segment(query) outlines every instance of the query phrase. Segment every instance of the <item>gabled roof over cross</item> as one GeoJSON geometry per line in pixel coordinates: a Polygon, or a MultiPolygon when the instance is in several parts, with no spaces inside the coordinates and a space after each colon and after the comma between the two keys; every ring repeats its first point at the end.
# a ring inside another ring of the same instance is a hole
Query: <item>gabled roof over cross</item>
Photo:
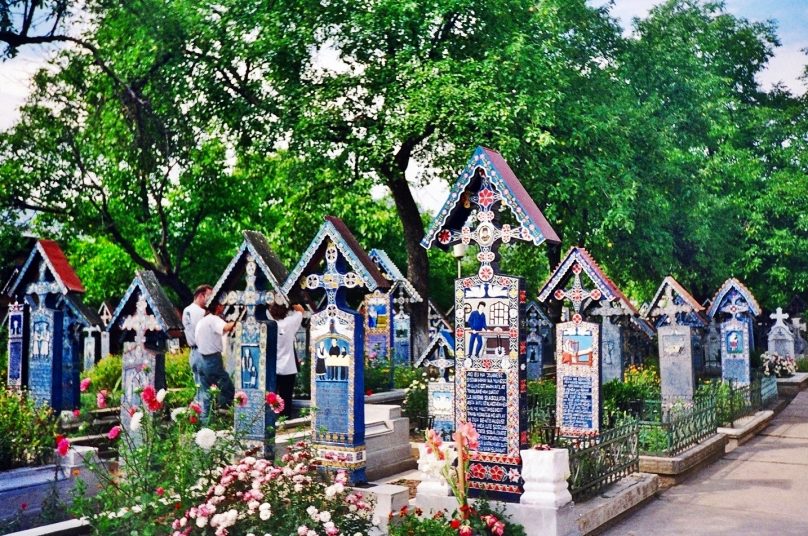
{"type": "Polygon", "coordinates": [[[430,358],[441,348],[445,349],[446,355],[450,357],[452,361],[446,360],[446,363],[434,363],[437,368],[444,369],[454,366],[455,339],[450,331],[445,330],[441,330],[430,339],[430,342],[415,363],[415,367],[420,367],[424,366],[429,362],[434,360],[430,358]]]}
{"type": "Polygon", "coordinates": [[[708,322],[704,316],[704,307],[685,289],[671,276],[666,276],[650,303],[646,318],[669,319],[679,313],[685,313],[687,320],[686,324],[695,324],[702,327],[707,326],[708,322]]]}
{"type": "Polygon", "coordinates": [[[113,312],[110,320],[106,327],[107,332],[120,328],[126,318],[137,313],[138,301],[141,297],[145,300],[161,331],[168,335],[169,333],[182,331],[183,327],[180,315],[171,302],[152,271],[138,271],[135,277],[117,306],[113,312]]]}
{"type": "Polygon", "coordinates": [[[282,285],[281,290],[288,296],[304,277],[314,273],[320,263],[325,257],[329,242],[334,244],[362,285],[372,292],[378,288],[386,290],[391,287],[391,282],[385,278],[345,224],[339,218],[332,216],[326,216],[325,221],[295,267],[282,285]]]}
{"type": "MultiPolygon", "coordinates": [[[[221,302],[224,294],[235,289],[241,277],[245,272],[249,256],[257,268],[268,282],[270,289],[281,302],[289,303],[289,295],[281,290],[281,286],[288,276],[286,268],[272,250],[266,237],[260,232],[246,230],[242,232],[244,240],[213,289],[209,303],[221,302]]],[[[297,293],[297,289],[293,289],[293,293],[297,293]]]]}
{"type": "MultiPolygon", "coordinates": [[[[540,289],[537,297],[538,301],[544,303],[558,291],[564,291],[563,299],[567,297],[567,293],[563,287],[572,278],[578,279],[581,273],[585,274],[597,290],[604,301],[609,302],[617,300],[622,308],[626,310],[626,315],[633,316],[639,315],[639,311],[611,280],[606,275],[591,255],[583,248],[573,246],[551,274],[547,281],[540,289]]],[[[596,301],[600,298],[593,297],[596,301]]]]}
{"type": "MultiPolygon", "coordinates": [[[[451,189],[447,200],[436,216],[421,243],[423,247],[429,249],[441,230],[459,231],[466,221],[472,209],[465,195],[467,188],[480,187],[471,183],[478,169],[482,169],[490,182],[502,197],[502,202],[513,214],[516,220],[526,231],[527,238],[537,246],[546,241],[553,243],[561,243],[559,238],[545,217],[515,175],[505,160],[498,152],[478,145],[466,166],[460,174],[451,189]]],[[[439,247],[445,247],[449,244],[439,242],[439,247]]]]}
{"type": "Polygon", "coordinates": [[[421,303],[423,299],[414,287],[398,268],[385,251],[381,249],[371,249],[369,253],[370,257],[379,269],[384,277],[392,282],[391,292],[395,292],[400,287],[405,292],[410,303],[421,303]]]}
{"type": "Polygon", "coordinates": [[[742,283],[737,278],[730,278],[725,281],[713,297],[707,312],[707,318],[714,318],[719,311],[735,314],[736,311],[729,310],[737,304],[730,302],[736,293],[745,303],[741,307],[745,305],[749,312],[754,316],[758,316],[763,312],[751,291],[742,283]]]}
{"type": "Polygon", "coordinates": [[[70,292],[85,293],[85,288],[61,249],[55,241],[43,239],[39,239],[32,250],[8,291],[9,296],[13,296],[20,292],[25,293],[26,285],[37,280],[39,276],[39,264],[44,261],[48,271],[62,294],[66,295],[70,292]]]}

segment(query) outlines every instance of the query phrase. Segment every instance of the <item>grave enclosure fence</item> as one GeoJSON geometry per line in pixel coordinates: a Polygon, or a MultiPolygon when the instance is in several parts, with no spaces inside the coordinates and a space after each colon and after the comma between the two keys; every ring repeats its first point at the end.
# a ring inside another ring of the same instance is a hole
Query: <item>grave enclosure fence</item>
{"type": "Polygon", "coordinates": [[[707,438],[715,434],[718,424],[715,399],[710,397],[695,401],[682,408],[671,407],[663,412],[662,401],[646,401],[646,405],[649,409],[638,423],[639,431],[640,453],[648,455],[671,457],[677,455],[707,438]],[[647,416],[656,416],[657,418],[646,420],[647,416]]]}

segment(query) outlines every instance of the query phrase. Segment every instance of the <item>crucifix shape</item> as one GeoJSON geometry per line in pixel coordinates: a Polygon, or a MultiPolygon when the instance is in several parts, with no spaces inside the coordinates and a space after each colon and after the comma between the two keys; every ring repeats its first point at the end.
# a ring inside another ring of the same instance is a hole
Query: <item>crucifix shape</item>
{"type": "Polygon", "coordinates": [[[145,335],[146,331],[160,331],[160,326],[155,316],[147,314],[147,302],[144,296],[141,295],[138,299],[135,313],[127,317],[122,324],[122,329],[127,330],[133,330],[135,334],[134,344],[139,348],[144,348],[146,340],[145,335]]]}
{"type": "Polygon", "coordinates": [[[27,287],[26,292],[28,295],[37,295],[37,309],[44,309],[45,305],[45,301],[48,294],[60,294],[60,288],[57,282],[49,282],[45,279],[47,267],[46,261],[42,260],[39,266],[39,276],[38,281],[31,284],[27,287]]]}
{"type": "Polygon", "coordinates": [[[103,311],[100,317],[102,321],[105,326],[108,325],[112,317],[112,314],[108,308],[104,307],[103,311]]]}
{"type": "Polygon", "coordinates": [[[361,280],[357,274],[350,271],[345,273],[341,273],[338,268],[337,263],[339,254],[336,245],[329,240],[325,254],[326,268],[323,274],[311,274],[301,281],[302,288],[312,290],[321,288],[325,290],[327,299],[327,310],[332,311],[337,308],[338,304],[337,299],[340,291],[344,288],[355,288],[361,284],[361,280]]]}
{"type": "Polygon", "coordinates": [[[413,303],[413,300],[408,296],[406,291],[403,285],[398,285],[395,292],[393,300],[392,299],[395,309],[395,313],[397,314],[402,311],[403,307],[408,304],[413,303]]]}
{"type": "Polygon", "coordinates": [[[748,304],[743,300],[741,295],[737,291],[733,290],[727,297],[724,304],[719,311],[732,315],[734,317],[743,313],[746,313],[750,311],[748,304]]]}
{"type": "Polygon", "coordinates": [[[271,291],[260,291],[256,289],[256,277],[257,265],[255,259],[252,254],[247,254],[245,268],[245,289],[242,291],[232,291],[228,292],[225,299],[227,304],[244,306],[246,308],[245,317],[243,324],[244,328],[250,330],[258,330],[257,322],[255,320],[255,312],[256,306],[271,303],[275,298],[275,294],[271,291]]]}
{"type": "Polygon", "coordinates": [[[693,307],[686,303],[678,304],[675,303],[675,299],[673,294],[673,290],[671,286],[666,286],[664,296],[660,301],[660,303],[664,303],[664,306],[654,308],[651,313],[651,316],[657,317],[666,316],[670,324],[676,324],[676,315],[679,313],[689,313],[693,311],[693,307]]]}
{"type": "Polygon", "coordinates": [[[603,317],[604,322],[609,317],[617,317],[629,314],[623,307],[621,303],[617,302],[605,302],[605,301],[598,304],[598,305],[590,314],[603,317]]]}
{"type": "Polygon", "coordinates": [[[806,330],[806,323],[802,321],[799,317],[793,317],[791,320],[796,336],[800,337],[802,331],[806,330]]]}
{"type": "Polygon", "coordinates": [[[597,288],[590,291],[583,288],[580,275],[582,268],[576,261],[572,268],[574,275],[573,286],[569,289],[556,289],[554,293],[554,298],[560,301],[567,299],[572,303],[575,313],[573,320],[574,321],[580,322],[580,311],[582,303],[588,298],[598,302],[602,296],[601,291],[597,288]]]}
{"type": "Polygon", "coordinates": [[[482,183],[479,191],[475,194],[465,191],[461,197],[461,202],[467,207],[475,206],[463,227],[458,231],[444,229],[438,235],[438,241],[442,244],[447,245],[458,240],[465,245],[474,242],[480,247],[476,259],[481,263],[478,272],[479,277],[484,281],[490,281],[493,277],[497,266],[499,242],[508,243],[514,239],[532,241],[532,237],[528,229],[522,226],[512,228],[509,224],[499,225],[495,206],[504,202],[501,194],[490,181],[481,168],[477,168],[476,173],[481,176],[482,183]]]}
{"type": "Polygon", "coordinates": [[[785,326],[784,321],[789,318],[789,314],[782,312],[782,308],[778,307],[775,313],[770,314],[771,319],[775,320],[775,325],[781,325],[785,326]]]}

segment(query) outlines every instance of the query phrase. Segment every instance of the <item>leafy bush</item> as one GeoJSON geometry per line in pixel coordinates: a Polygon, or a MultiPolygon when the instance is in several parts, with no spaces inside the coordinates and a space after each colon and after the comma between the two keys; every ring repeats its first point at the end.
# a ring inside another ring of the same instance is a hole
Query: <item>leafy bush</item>
{"type": "Polygon", "coordinates": [[[0,470],[29,465],[39,465],[47,462],[53,451],[54,439],[56,428],[56,420],[50,408],[45,406],[37,407],[32,399],[28,397],[26,392],[3,389],[0,392],[0,470]]]}
{"type": "Polygon", "coordinates": [[[291,446],[279,465],[250,456],[222,469],[219,477],[209,482],[201,501],[172,523],[172,528],[184,534],[260,534],[271,533],[281,535],[306,534],[370,534],[373,505],[359,492],[349,488],[345,472],[329,473],[318,472],[307,444],[302,442],[291,446]]]}
{"type": "Polygon", "coordinates": [[[88,460],[88,466],[101,485],[96,496],[87,496],[86,484],[80,483],[74,493],[73,514],[90,519],[95,534],[138,534],[146,536],[166,533],[165,526],[178,514],[204,498],[210,484],[218,478],[220,468],[231,461],[235,456],[242,455],[246,446],[240,437],[232,431],[233,411],[220,420],[212,420],[211,428],[200,428],[199,413],[202,409],[195,405],[168,410],[174,393],[155,392],[146,388],[141,395],[143,402],[140,408],[134,412],[127,427],[115,426],[108,431],[108,437],[117,451],[121,463],[111,467],[94,460],[88,460]]]}
{"type": "Polygon", "coordinates": [[[546,404],[555,405],[556,399],[556,384],[554,381],[543,379],[533,380],[527,382],[527,392],[531,397],[535,397],[539,404],[548,405],[546,404]]]}
{"type": "Polygon", "coordinates": [[[426,427],[428,418],[428,389],[426,373],[422,372],[420,378],[414,379],[406,389],[405,398],[402,405],[403,410],[406,416],[410,418],[410,423],[417,428],[422,428],[426,427]]]}
{"type": "Polygon", "coordinates": [[[642,366],[632,365],[625,371],[623,383],[616,379],[603,385],[604,411],[608,413],[619,411],[625,412],[630,410],[636,401],[656,400],[661,397],[660,381],[658,370],[652,366],[642,366]]]}
{"type": "Polygon", "coordinates": [[[190,348],[183,348],[180,352],[175,354],[167,353],[165,356],[165,364],[166,384],[169,389],[178,388],[189,388],[195,390],[195,384],[189,362],[189,358],[190,348]]]}
{"type": "Polygon", "coordinates": [[[669,448],[668,435],[667,431],[661,426],[652,425],[650,426],[641,426],[639,429],[639,452],[656,454],[657,453],[663,453],[669,448]]]}
{"type": "Polygon", "coordinates": [[[121,391],[122,369],[122,356],[113,354],[102,359],[90,370],[82,373],[82,379],[89,378],[94,388],[100,391],[105,389],[110,393],[115,393],[119,396],[114,396],[114,400],[118,400],[121,391]]]}
{"type": "Polygon", "coordinates": [[[802,372],[800,373],[808,372],[808,357],[802,357],[798,359],[797,359],[795,363],[797,373],[798,372],[802,372]]]}

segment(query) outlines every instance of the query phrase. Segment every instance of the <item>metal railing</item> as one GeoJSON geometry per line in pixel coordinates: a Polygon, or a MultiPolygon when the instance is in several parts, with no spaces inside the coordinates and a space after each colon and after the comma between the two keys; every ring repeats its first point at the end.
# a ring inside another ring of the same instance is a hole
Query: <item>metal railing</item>
{"type": "Polygon", "coordinates": [[[665,404],[659,420],[639,421],[639,449],[642,454],[671,457],[677,455],[707,438],[715,434],[718,424],[715,399],[711,398],[707,398],[685,403],[681,406],[665,404]]]}
{"type": "Polygon", "coordinates": [[[616,427],[602,432],[598,435],[584,438],[558,437],[558,446],[565,446],[570,452],[570,471],[569,486],[572,497],[576,500],[592,497],[605,487],[639,470],[638,433],[639,429],[636,421],[630,420],[616,427]]]}
{"type": "Polygon", "coordinates": [[[763,376],[760,380],[761,403],[762,407],[766,407],[778,399],[778,393],[777,378],[774,376],[763,376]]]}

